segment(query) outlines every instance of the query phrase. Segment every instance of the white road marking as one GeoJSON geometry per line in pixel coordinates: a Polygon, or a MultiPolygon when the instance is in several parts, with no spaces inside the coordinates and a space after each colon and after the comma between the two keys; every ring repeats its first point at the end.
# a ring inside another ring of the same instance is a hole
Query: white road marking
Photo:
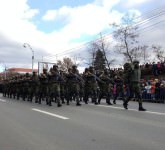
{"type": "Polygon", "coordinates": [[[45,114],[55,117],[66,120],[66,119],[70,119],[69,118],[55,114],[45,111],[33,108],[32,109],[32,110],[45,114]]]}
{"type": "MultiPolygon", "coordinates": [[[[129,109],[128,107],[128,110],[135,111],[148,113],[153,114],[160,115],[164,115],[165,117],[165,113],[158,112],[148,111],[140,111],[136,109],[129,109]]],[[[100,105],[95,105],[96,106],[102,107],[111,108],[123,110],[125,108],[112,106],[100,105]]],[[[94,105],[94,104],[88,104],[90,105],[94,105]]]]}
{"type": "Polygon", "coordinates": [[[0,99],[0,102],[6,102],[6,100],[0,99]]]}

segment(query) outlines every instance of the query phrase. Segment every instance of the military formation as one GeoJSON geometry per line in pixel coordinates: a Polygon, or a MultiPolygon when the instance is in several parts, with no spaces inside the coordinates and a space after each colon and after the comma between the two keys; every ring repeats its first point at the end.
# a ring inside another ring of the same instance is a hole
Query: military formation
{"type": "Polygon", "coordinates": [[[93,67],[85,68],[84,72],[81,75],[79,72],[76,65],[74,65],[68,69],[67,73],[59,70],[58,65],[53,65],[53,67],[48,70],[44,68],[42,73],[38,75],[35,71],[33,74],[29,74],[29,73],[17,75],[9,79],[3,80],[3,96],[14,99],[32,102],[39,103],[37,104],[45,103],[51,107],[53,102],[60,108],[63,104],[68,105],[73,102],[75,102],[76,106],[81,106],[83,103],[88,104],[89,102],[96,105],[100,104],[102,99],[106,99],[106,105],[112,105],[111,99],[113,100],[113,104],[116,104],[116,101],[120,96],[123,101],[123,107],[128,110],[128,103],[132,98],[136,98],[139,104],[139,111],[145,111],[142,105],[142,101],[140,89],[140,82],[141,72],[139,66],[139,61],[135,61],[132,63],[124,63],[124,71],[117,74],[112,74],[106,69],[97,73],[93,67]],[[114,94],[114,87],[116,90],[116,94],[114,94]]]}

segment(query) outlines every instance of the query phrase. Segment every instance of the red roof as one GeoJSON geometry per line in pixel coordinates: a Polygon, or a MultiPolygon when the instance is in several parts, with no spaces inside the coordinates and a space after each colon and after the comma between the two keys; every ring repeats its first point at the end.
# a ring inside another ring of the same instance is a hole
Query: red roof
{"type": "MultiPolygon", "coordinates": [[[[15,72],[19,72],[17,73],[21,72],[28,73],[32,72],[32,70],[33,69],[25,68],[10,68],[6,71],[15,72]]],[[[38,72],[38,69],[34,69],[33,71],[36,72],[38,72]]]]}

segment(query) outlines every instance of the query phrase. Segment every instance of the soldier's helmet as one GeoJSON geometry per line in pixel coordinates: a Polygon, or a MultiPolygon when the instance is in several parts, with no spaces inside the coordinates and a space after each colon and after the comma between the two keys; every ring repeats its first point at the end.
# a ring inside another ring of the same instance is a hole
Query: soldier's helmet
{"type": "Polygon", "coordinates": [[[28,77],[31,75],[28,73],[26,73],[25,76],[28,77]]]}
{"type": "Polygon", "coordinates": [[[76,65],[72,65],[72,69],[77,69],[77,66],[76,65]]]}
{"type": "Polygon", "coordinates": [[[85,68],[84,72],[86,73],[90,70],[88,68],[85,68]]]}
{"type": "Polygon", "coordinates": [[[139,64],[139,61],[138,60],[134,60],[133,63],[134,64],[139,64]]]}
{"type": "Polygon", "coordinates": [[[32,75],[36,75],[38,73],[34,71],[33,71],[32,75]]]}
{"type": "Polygon", "coordinates": [[[72,68],[68,68],[68,72],[71,72],[72,70],[72,68]]]}
{"type": "Polygon", "coordinates": [[[45,68],[43,68],[43,72],[47,71],[47,69],[45,68]]]}
{"type": "Polygon", "coordinates": [[[108,72],[109,74],[108,69],[104,69],[104,74],[108,74],[108,72]]]}
{"type": "Polygon", "coordinates": [[[73,73],[78,73],[79,75],[79,70],[78,70],[76,65],[73,65],[72,68],[73,73]]]}
{"type": "Polygon", "coordinates": [[[53,65],[53,69],[55,69],[59,67],[57,66],[59,65],[55,64],[53,65]]]}
{"type": "Polygon", "coordinates": [[[127,69],[131,67],[130,63],[126,62],[128,63],[126,63],[123,65],[124,69],[127,69]]]}
{"type": "Polygon", "coordinates": [[[91,66],[90,65],[89,70],[91,73],[94,73],[94,68],[95,67],[91,66]]]}

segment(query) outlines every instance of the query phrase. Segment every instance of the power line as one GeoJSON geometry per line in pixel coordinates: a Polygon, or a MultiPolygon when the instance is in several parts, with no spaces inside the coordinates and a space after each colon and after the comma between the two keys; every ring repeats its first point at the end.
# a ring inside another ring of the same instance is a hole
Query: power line
{"type": "MultiPolygon", "coordinates": [[[[143,18],[143,16],[147,16],[145,15],[149,14],[149,17],[138,22],[133,25],[132,26],[134,27],[146,24],[150,21],[158,18],[163,15],[165,15],[165,9],[164,11],[165,5],[163,5],[163,6],[147,12],[144,14],[135,18],[135,20],[139,18],[143,18]]],[[[100,39],[99,37],[98,39],[90,41],[78,47],[74,48],[61,52],[63,53],[54,54],[56,55],[45,56],[44,59],[52,59],[58,56],[58,57],[61,56],[69,54],[75,52],[75,50],[85,48],[89,45],[93,43],[95,43],[99,41],[100,39]]],[[[149,28],[150,27],[152,27],[162,22],[162,21],[159,22],[154,24],[146,27],[144,28],[142,28],[138,31],[143,30],[143,31],[149,28]]],[[[113,35],[111,34],[115,31],[111,31],[111,32],[104,34],[103,37],[104,39],[108,34],[108,36],[113,35]]]]}

